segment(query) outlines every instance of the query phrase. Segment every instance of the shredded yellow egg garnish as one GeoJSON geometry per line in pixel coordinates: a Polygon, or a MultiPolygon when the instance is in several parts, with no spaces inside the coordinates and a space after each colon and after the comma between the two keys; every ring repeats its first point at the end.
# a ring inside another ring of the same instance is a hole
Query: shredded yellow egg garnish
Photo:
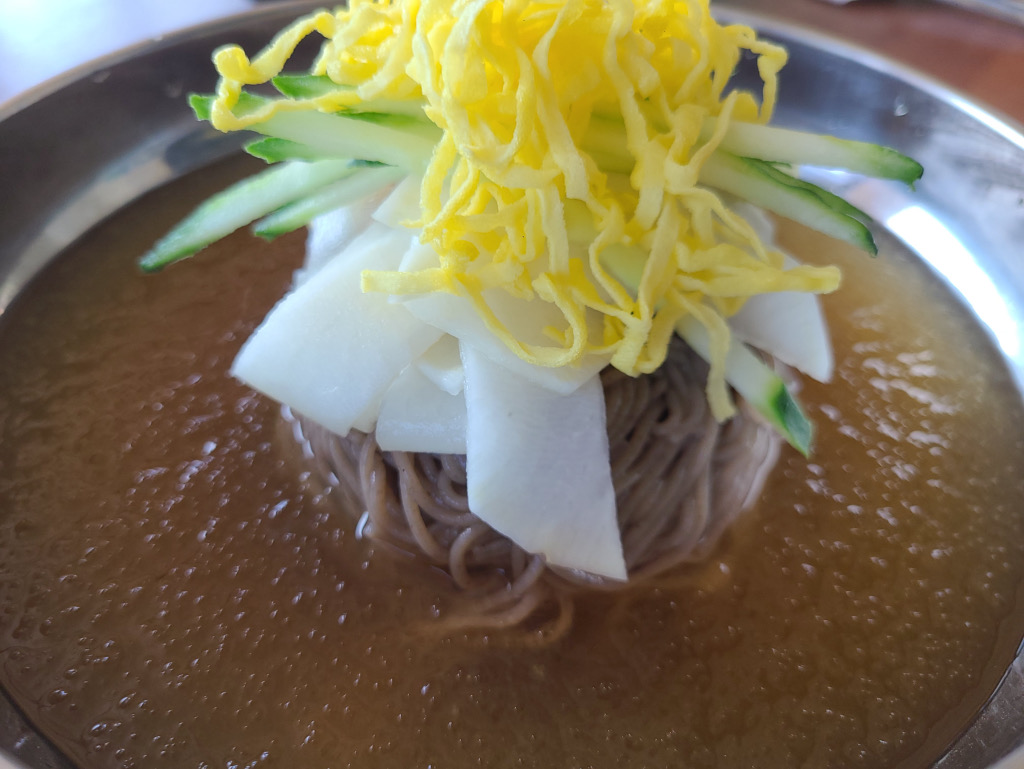
{"type": "Polygon", "coordinates": [[[697,185],[701,166],[718,145],[731,120],[768,122],[786,52],[741,25],[722,26],[711,17],[708,0],[395,0],[351,0],[349,7],[300,19],[251,62],[237,46],[219,50],[214,59],[221,78],[210,119],[221,131],[246,128],[283,110],[310,109],[335,112],[366,101],[386,99],[417,103],[442,133],[425,172],[421,190],[422,238],[439,254],[439,267],[418,272],[367,272],[363,289],[400,294],[445,291],[466,297],[494,333],[523,359],[539,366],[568,366],[589,354],[608,355],[612,365],[631,375],[650,372],[662,364],[676,323],[688,314],[706,327],[713,343],[708,395],[717,417],[733,413],[722,373],[730,339],[726,320],[751,296],[770,291],[829,292],[839,285],[835,268],[798,267],[785,271],[781,254],[766,249],[744,219],[733,213],[713,191],[697,185]],[[351,88],[308,99],[279,98],[242,117],[233,113],[243,86],[267,82],[282,71],[297,44],[315,31],[327,39],[312,72],[351,88]],[[552,344],[530,344],[515,337],[490,308],[484,292],[497,288],[558,307],[565,327],[549,330],[552,344]],[[611,273],[605,255],[623,247],[644,254],[639,285],[627,286],[611,273]],[[595,134],[602,126],[621,133],[627,173],[604,171],[595,134]],[[727,87],[743,52],[754,54],[764,90],[759,99],[727,87]],[[709,117],[717,117],[711,137],[701,134],[709,117]]]}

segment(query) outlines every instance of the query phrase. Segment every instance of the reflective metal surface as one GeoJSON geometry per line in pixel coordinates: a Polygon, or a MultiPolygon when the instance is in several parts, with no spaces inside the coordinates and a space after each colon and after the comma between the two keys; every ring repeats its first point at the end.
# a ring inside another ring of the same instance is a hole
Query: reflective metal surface
{"type": "MultiPolygon", "coordinates": [[[[1019,0],[941,0],[952,5],[963,7],[1001,19],[1020,24],[1024,24],[1024,3],[1019,0]]],[[[845,5],[856,0],[823,0],[836,5],[845,5]]]]}
{"type": "MultiPolygon", "coordinates": [[[[767,18],[745,15],[741,17],[788,46],[791,56],[777,117],[779,124],[892,145],[922,161],[928,171],[916,190],[837,174],[819,174],[820,179],[849,197],[931,266],[959,294],[994,340],[1024,393],[1024,217],[1024,134],[937,84],[871,54],[767,18]]],[[[189,91],[212,89],[214,81],[209,52],[223,42],[238,42],[251,51],[260,47],[283,24],[311,5],[298,4],[259,11],[129,50],[0,108],[0,233],[0,313],[43,265],[95,224],[146,191],[237,150],[237,141],[195,123],[182,97],[189,91]]],[[[1018,658],[987,708],[937,766],[946,769],[988,766],[1024,740],[1024,659],[1018,658]]],[[[10,704],[0,700],[0,748],[15,753],[27,767],[68,767],[67,763],[25,725],[10,704]]]]}

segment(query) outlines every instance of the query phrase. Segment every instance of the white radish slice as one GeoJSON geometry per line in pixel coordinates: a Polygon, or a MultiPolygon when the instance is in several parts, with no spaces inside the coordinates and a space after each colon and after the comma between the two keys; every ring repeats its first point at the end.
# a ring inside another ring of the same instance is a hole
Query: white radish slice
{"type": "MultiPolygon", "coordinates": [[[[729,320],[730,327],[738,339],[773,356],[779,360],[822,382],[830,381],[834,368],[833,353],[829,333],[817,295],[798,292],[784,292],[773,294],[762,294],[748,300],[743,309],[729,320]]],[[[776,229],[774,219],[765,210],[746,201],[736,199],[729,201],[729,207],[747,221],[765,244],[773,243],[776,229]]],[[[784,266],[789,269],[800,264],[793,258],[785,254],[784,266]]]]}
{"type": "Polygon", "coordinates": [[[453,395],[440,389],[414,365],[410,365],[398,376],[384,395],[380,405],[376,429],[376,439],[382,450],[451,454],[466,454],[466,401],[461,393],[453,395]]]}
{"type": "Polygon", "coordinates": [[[438,255],[430,245],[424,244],[417,241],[411,245],[404,255],[399,268],[402,272],[411,272],[426,269],[436,268],[440,266],[440,259],[438,255]]]}
{"type": "Polygon", "coordinates": [[[618,580],[627,579],[612,484],[603,390],[599,377],[591,377],[569,396],[553,393],[494,363],[487,355],[463,343],[462,352],[466,377],[468,501],[470,509],[489,525],[530,552],[543,554],[550,565],[583,571],[618,580]]]}
{"type": "Polygon", "coordinates": [[[379,203],[372,214],[373,219],[383,224],[396,229],[402,229],[404,222],[417,220],[421,215],[420,194],[422,182],[422,177],[415,175],[408,175],[379,203]]]}
{"type": "MultiPolygon", "coordinates": [[[[488,329],[483,320],[466,298],[439,292],[403,298],[403,304],[417,317],[481,351],[495,362],[529,381],[556,393],[569,394],[593,377],[609,363],[610,356],[587,355],[578,364],[551,368],[533,365],[522,360],[488,329]]],[[[553,305],[537,300],[532,302],[512,296],[504,290],[486,291],[486,298],[497,316],[517,338],[534,344],[551,345],[552,341],[542,334],[545,326],[562,327],[565,319],[553,305]]],[[[410,248],[402,262],[401,270],[409,271],[438,266],[438,257],[431,247],[416,243],[410,248]]],[[[595,324],[590,333],[599,334],[595,324]]]]}
{"type": "Polygon", "coordinates": [[[464,384],[464,373],[460,355],[458,339],[446,334],[414,362],[422,373],[439,388],[451,395],[457,395],[462,392],[464,384]]]}
{"type": "Polygon", "coordinates": [[[367,404],[363,411],[352,423],[352,429],[357,430],[366,434],[373,432],[376,426],[380,405],[381,398],[376,398],[367,404]]]}
{"type": "Polygon", "coordinates": [[[425,323],[435,327],[477,348],[497,364],[528,381],[552,392],[564,395],[570,394],[595,375],[609,363],[608,356],[587,355],[576,365],[553,368],[536,366],[522,360],[490,331],[468,301],[461,297],[443,293],[437,293],[414,298],[403,303],[409,311],[425,323]]]}
{"type": "MultiPolygon", "coordinates": [[[[780,292],[758,295],[748,300],[741,311],[729,319],[729,325],[737,339],[764,352],[822,382],[830,382],[834,369],[834,359],[830,336],[818,295],[799,292],[780,292]]],[[[799,264],[787,255],[785,267],[790,268],[799,264]]]]}
{"type": "Polygon", "coordinates": [[[343,436],[380,398],[398,374],[440,338],[441,332],[418,321],[400,304],[390,302],[385,295],[361,292],[360,277],[364,269],[396,269],[410,241],[410,233],[383,228],[383,235],[368,230],[347,248],[343,258],[332,259],[313,276],[282,299],[241,349],[232,367],[232,373],[247,384],[343,436]]]}
{"type": "Polygon", "coordinates": [[[354,239],[365,231],[372,221],[371,214],[380,204],[381,200],[391,193],[393,187],[389,186],[384,189],[347,206],[332,211],[316,218],[309,224],[306,248],[306,257],[304,267],[297,271],[294,280],[296,286],[305,281],[331,259],[345,249],[354,239]]]}

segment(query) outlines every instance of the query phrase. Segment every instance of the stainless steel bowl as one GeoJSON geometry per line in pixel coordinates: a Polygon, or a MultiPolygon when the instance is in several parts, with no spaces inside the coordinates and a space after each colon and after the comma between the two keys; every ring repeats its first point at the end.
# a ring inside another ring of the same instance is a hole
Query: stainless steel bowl
{"type": "MultiPolygon", "coordinates": [[[[922,161],[928,171],[914,193],[893,184],[834,174],[824,174],[824,181],[854,201],[933,268],[962,299],[999,348],[1022,393],[1024,389],[1024,261],[1018,252],[1024,242],[1024,137],[1020,129],[982,109],[939,84],[861,49],[764,17],[729,12],[789,47],[791,55],[776,119],[784,125],[892,145],[922,161]]],[[[208,56],[216,46],[233,41],[256,51],[283,25],[311,6],[297,4],[263,9],[128,49],[45,85],[0,108],[0,312],[44,265],[97,223],[147,191],[238,150],[238,138],[219,134],[194,121],[182,97],[190,91],[210,91],[216,81],[208,56]]],[[[992,699],[936,766],[945,769],[988,766],[1024,742],[1024,657],[1016,658],[992,699]]],[[[0,696],[0,766],[66,768],[69,764],[25,723],[15,708],[0,696]]]]}

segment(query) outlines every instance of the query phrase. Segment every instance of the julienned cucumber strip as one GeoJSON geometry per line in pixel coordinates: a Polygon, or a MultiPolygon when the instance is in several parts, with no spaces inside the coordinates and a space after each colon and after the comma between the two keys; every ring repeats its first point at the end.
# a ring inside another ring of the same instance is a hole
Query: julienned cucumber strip
{"type": "MultiPolygon", "coordinates": [[[[720,149],[735,155],[779,163],[843,169],[870,177],[897,180],[911,185],[923,176],[923,168],[918,162],[892,148],[872,143],[842,139],[831,136],[732,120],[720,144],[720,149]]],[[[354,90],[351,86],[335,84],[327,75],[279,75],[271,82],[282,95],[295,99],[313,99],[354,90]]],[[[584,144],[600,153],[621,153],[625,143],[625,129],[620,119],[595,114],[584,144]]],[[[424,115],[422,102],[407,100],[369,100],[345,107],[348,112],[400,116],[429,124],[424,115]]],[[[243,92],[235,112],[240,115],[264,101],[263,97],[243,92]]],[[[708,118],[702,127],[701,138],[706,141],[711,138],[716,128],[716,118],[708,118]]]]}
{"type": "Polygon", "coordinates": [[[375,125],[389,128],[422,137],[434,143],[440,139],[441,133],[436,125],[422,117],[418,118],[403,114],[375,111],[364,111],[354,112],[342,111],[334,114],[351,119],[364,121],[375,125]]]}
{"type": "MultiPolygon", "coordinates": [[[[795,178],[778,167],[782,160],[767,160],[738,156],[719,148],[706,161],[699,175],[700,182],[732,194],[780,215],[847,242],[872,254],[878,253],[872,235],[865,223],[871,219],[866,214],[839,197],[809,182],[795,178]]],[[[607,117],[594,117],[585,139],[584,146],[601,168],[608,172],[630,174],[633,167],[633,160],[624,150],[624,130],[620,122],[607,117]]]]}
{"type": "MultiPolygon", "coordinates": [[[[891,148],[871,143],[847,140],[834,137],[757,124],[735,121],[731,121],[719,148],[735,155],[785,163],[843,169],[871,177],[897,180],[911,185],[923,175],[923,167],[911,158],[891,148]]],[[[706,120],[700,136],[707,141],[714,132],[717,122],[713,118],[706,120]]]]}
{"type": "Polygon", "coordinates": [[[293,162],[277,165],[239,182],[206,200],[156,244],[138,263],[144,271],[156,271],[173,262],[185,258],[243,226],[295,200],[308,196],[326,185],[352,173],[354,168],[350,160],[323,160],[315,163],[293,162]]]}
{"type": "MultiPolygon", "coordinates": [[[[334,94],[349,93],[355,90],[352,86],[336,84],[326,75],[297,74],[299,75],[280,75],[272,79],[272,84],[284,96],[295,99],[315,99],[334,94]]],[[[370,112],[405,116],[426,122],[422,101],[383,99],[360,101],[344,108],[351,112],[370,112]]]]}
{"type": "MultiPolygon", "coordinates": [[[[788,175],[766,162],[717,152],[705,164],[700,173],[700,180],[784,217],[792,219],[872,254],[879,253],[869,230],[860,219],[867,219],[866,215],[840,198],[809,182],[788,175]]],[[[422,172],[430,158],[429,150],[434,142],[426,137],[354,119],[319,113],[281,113],[256,127],[262,132],[304,144],[309,157],[360,157],[399,167],[409,172],[422,172]]]]}
{"type": "Polygon", "coordinates": [[[312,99],[321,97],[341,90],[350,91],[355,90],[350,86],[342,86],[335,83],[326,75],[300,74],[282,74],[272,78],[271,83],[282,95],[296,99],[312,99]]]}
{"type": "MultiPolygon", "coordinates": [[[[813,435],[813,426],[782,379],[747,347],[734,340],[730,347],[725,364],[725,380],[775,427],[786,440],[804,456],[809,456],[813,435]]],[[[676,326],[677,333],[705,360],[710,361],[710,341],[707,330],[692,317],[684,317],[676,326]]]]}
{"type": "Polygon", "coordinates": [[[755,166],[764,175],[787,187],[798,188],[814,195],[824,204],[837,213],[849,216],[865,224],[871,221],[870,216],[841,197],[814,184],[798,178],[787,172],[785,165],[753,158],[744,158],[748,165],[755,166]]]}
{"type": "MultiPolygon", "coordinates": [[[[249,142],[243,147],[244,151],[253,156],[264,160],[269,163],[276,163],[294,160],[311,162],[315,161],[345,159],[334,156],[329,156],[306,145],[284,139],[273,137],[263,137],[249,142]]],[[[358,160],[349,161],[356,167],[379,167],[385,165],[376,161],[358,160]]]]}
{"type": "Polygon", "coordinates": [[[246,153],[270,163],[276,163],[291,160],[313,161],[326,159],[323,154],[314,150],[306,145],[284,139],[273,137],[265,137],[247,143],[244,147],[246,153]]]}
{"type": "Polygon", "coordinates": [[[268,240],[304,226],[317,216],[345,206],[371,195],[404,176],[405,172],[401,169],[388,166],[353,166],[354,173],[280,209],[258,221],[253,228],[255,234],[268,240]]]}
{"type": "MultiPolygon", "coordinates": [[[[810,135],[777,129],[767,135],[783,158],[759,159],[738,156],[720,149],[711,155],[701,170],[700,181],[872,253],[878,252],[863,212],[820,187],[791,176],[774,165],[785,161],[804,162],[792,145],[810,135]]],[[[306,145],[302,157],[357,157],[403,168],[410,173],[421,173],[426,167],[441,131],[431,123],[400,114],[329,114],[313,111],[282,111],[251,129],[270,136],[306,145]]],[[[881,175],[892,174],[883,161],[898,165],[893,159],[904,157],[886,148],[824,137],[824,144],[807,141],[816,162],[838,162],[844,159],[864,170],[881,175]]],[[[614,119],[595,117],[583,145],[606,171],[630,173],[632,160],[623,150],[624,128],[614,119]]],[[[298,93],[313,93],[336,85],[313,76],[284,78],[279,87],[298,93]]],[[[235,108],[236,114],[243,114],[267,102],[265,98],[245,93],[235,108]]],[[[737,147],[764,127],[738,123],[737,147]]],[[[209,117],[211,97],[191,97],[198,117],[209,117]]],[[[903,178],[909,179],[916,171],[903,172],[903,178]]]]}
{"type": "MultiPolygon", "coordinates": [[[[243,91],[240,95],[233,112],[237,117],[244,117],[268,103],[270,99],[243,91]]],[[[202,121],[209,121],[211,117],[212,107],[216,97],[212,95],[192,93],[188,98],[189,104],[198,119],[202,121]]]]}
{"type": "Polygon", "coordinates": [[[356,119],[315,112],[280,112],[265,122],[252,126],[253,131],[307,145],[311,150],[335,157],[354,157],[400,167],[409,172],[423,173],[429,161],[437,140],[356,119]]]}
{"type": "Polygon", "coordinates": [[[779,215],[793,220],[832,237],[849,243],[873,255],[878,253],[871,231],[860,221],[842,210],[837,210],[831,203],[834,196],[815,186],[788,176],[764,161],[740,157],[718,150],[710,156],[701,169],[700,181],[746,200],[779,215]]]}
{"type": "MultiPolygon", "coordinates": [[[[898,180],[911,185],[922,176],[923,167],[911,158],[891,148],[880,145],[732,120],[717,148],[734,155],[790,165],[804,165],[843,169],[870,177],[898,180]]],[[[633,162],[624,151],[626,144],[625,127],[620,117],[595,113],[582,143],[590,153],[612,160],[617,167],[605,169],[629,173],[633,162]]],[[[715,132],[716,118],[708,118],[700,131],[702,141],[708,141],[715,132]]],[[[664,126],[654,125],[656,129],[664,130],[664,126]]]]}
{"type": "MultiPolygon", "coordinates": [[[[358,158],[401,167],[410,172],[423,173],[442,132],[430,122],[413,119],[403,115],[328,114],[312,110],[282,110],[263,122],[254,124],[248,128],[258,133],[306,145],[310,151],[323,157],[358,158]]],[[[243,117],[271,100],[243,92],[234,110],[236,116],[243,117]]],[[[206,95],[192,95],[189,101],[199,120],[209,120],[214,97],[206,95]]]]}

